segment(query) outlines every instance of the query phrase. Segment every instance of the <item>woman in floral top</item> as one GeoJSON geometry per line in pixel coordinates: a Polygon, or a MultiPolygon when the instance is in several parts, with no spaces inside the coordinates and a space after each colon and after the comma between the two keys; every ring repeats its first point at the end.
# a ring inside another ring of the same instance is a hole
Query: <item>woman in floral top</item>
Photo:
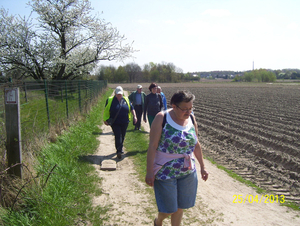
{"type": "Polygon", "coordinates": [[[183,214],[183,210],[194,206],[196,197],[198,182],[194,155],[200,164],[202,180],[206,181],[208,177],[208,173],[205,169],[204,165],[202,152],[200,144],[197,138],[198,136],[197,124],[192,113],[193,107],[194,95],[186,91],[178,91],[172,96],[171,101],[172,108],[167,111],[158,113],[153,121],[150,132],[150,139],[147,157],[147,174],[145,180],[148,185],[154,187],[156,201],[158,208],[158,215],[153,224],[158,226],[162,225],[164,219],[171,215],[171,220],[172,226],[180,225],[183,214]]]}

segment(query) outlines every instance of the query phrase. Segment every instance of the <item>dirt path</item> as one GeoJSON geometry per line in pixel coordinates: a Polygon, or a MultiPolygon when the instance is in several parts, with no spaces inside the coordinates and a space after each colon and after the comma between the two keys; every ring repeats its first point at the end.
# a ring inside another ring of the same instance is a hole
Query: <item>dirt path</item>
{"type": "MultiPolygon", "coordinates": [[[[199,183],[196,206],[186,211],[183,218],[182,225],[198,226],[201,225],[288,225],[300,225],[300,212],[281,206],[277,203],[263,203],[267,198],[263,198],[261,203],[251,202],[245,201],[245,203],[233,203],[235,195],[241,195],[242,199],[249,195],[256,196],[260,199],[261,195],[256,193],[253,189],[229,177],[226,172],[219,170],[216,166],[205,160],[206,167],[210,174],[209,179],[205,182],[199,179],[199,183]]],[[[140,226],[147,225],[152,225],[155,214],[157,209],[154,201],[154,196],[150,195],[146,190],[147,185],[139,180],[133,164],[132,159],[125,155],[127,150],[121,160],[117,160],[114,145],[114,139],[111,127],[103,125],[102,127],[103,133],[99,136],[100,144],[98,151],[95,155],[99,162],[95,166],[100,178],[103,178],[102,187],[104,194],[94,198],[94,205],[99,205],[109,207],[107,222],[103,225],[119,225],[117,226],[136,225],[140,226]],[[100,170],[100,163],[105,159],[111,159],[117,161],[117,169],[114,171],[106,171],[100,170]]],[[[144,130],[149,132],[149,124],[142,123],[144,130]]],[[[170,225],[170,221],[166,220],[165,225],[170,225]]],[[[197,168],[199,171],[199,164],[197,168]]]]}

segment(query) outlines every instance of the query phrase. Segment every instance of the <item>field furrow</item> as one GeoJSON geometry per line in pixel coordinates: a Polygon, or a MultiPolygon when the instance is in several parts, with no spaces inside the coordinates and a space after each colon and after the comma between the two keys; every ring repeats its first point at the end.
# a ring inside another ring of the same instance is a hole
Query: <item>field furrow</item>
{"type": "Polygon", "coordinates": [[[275,135],[273,136],[277,136],[281,135],[282,136],[278,139],[285,139],[289,141],[290,142],[296,142],[300,143],[299,138],[299,134],[300,132],[299,127],[293,125],[293,126],[286,125],[285,123],[276,123],[273,121],[263,119],[255,117],[248,115],[234,114],[230,112],[225,110],[221,113],[216,113],[207,108],[201,107],[202,106],[198,107],[196,105],[195,115],[199,116],[201,118],[205,118],[207,114],[208,115],[214,116],[218,118],[222,118],[219,120],[231,120],[236,122],[237,123],[246,124],[253,127],[260,128],[263,130],[269,131],[269,133],[275,135]],[[274,127],[274,123],[276,124],[274,127]]]}
{"type": "MultiPolygon", "coordinates": [[[[250,140],[255,141],[262,144],[273,148],[276,150],[284,152],[284,150],[288,150],[291,155],[298,157],[299,155],[298,151],[300,147],[300,142],[298,138],[286,136],[285,134],[270,132],[270,130],[265,130],[259,127],[259,123],[257,126],[250,125],[246,120],[238,120],[240,121],[234,120],[230,120],[226,118],[209,115],[201,115],[199,118],[197,113],[194,113],[198,121],[202,121],[204,123],[209,124],[219,129],[238,135],[242,136],[250,140]]],[[[299,133],[298,136],[299,137],[299,133]]]]}

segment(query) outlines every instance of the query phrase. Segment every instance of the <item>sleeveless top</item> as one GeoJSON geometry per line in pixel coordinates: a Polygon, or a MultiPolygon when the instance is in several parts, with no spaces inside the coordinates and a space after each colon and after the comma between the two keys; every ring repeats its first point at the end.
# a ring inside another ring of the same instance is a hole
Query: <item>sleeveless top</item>
{"type": "MultiPolygon", "coordinates": [[[[157,150],[165,153],[172,154],[190,154],[194,152],[195,146],[197,143],[197,137],[194,125],[190,117],[187,125],[183,126],[179,125],[173,121],[168,110],[164,113],[167,114],[166,118],[166,122],[162,130],[161,138],[160,139],[157,150]]],[[[182,176],[187,175],[195,171],[195,161],[194,157],[191,158],[192,168],[191,170],[184,166],[184,157],[181,158],[173,159],[162,166],[162,167],[154,177],[158,180],[174,179],[182,176]]]]}

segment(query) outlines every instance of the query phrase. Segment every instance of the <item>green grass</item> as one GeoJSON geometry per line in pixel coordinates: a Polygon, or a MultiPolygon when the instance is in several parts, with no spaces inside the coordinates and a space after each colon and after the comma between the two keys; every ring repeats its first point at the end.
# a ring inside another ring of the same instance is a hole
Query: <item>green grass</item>
{"type": "MultiPolygon", "coordinates": [[[[37,94],[32,96],[27,103],[22,99],[24,103],[21,104],[21,115],[22,133],[22,137],[24,134],[27,139],[31,137],[34,133],[47,132],[49,128],[48,127],[48,120],[46,103],[45,99],[45,95],[37,92],[38,91],[32,91],[37,94]]],[[[52,126],[58,123],[63,120],[67,119],[67,115],[69,118],[73,113],[79,112],[79,107],[78,98],[74,98],[73,96],[68,96],[68,108],[66,103],[65,95],[63,101],[58,97],[50,98],[49,96],[48,99],[49,119],[52,126]],[[67,114],[67,109],[68,109],[68,115],[67,114]]],[[[82,102],[86,102],[83,99],[82,102]]]]}
{"type": "Polygon", "coordinates": [[[147,155],[148,144],[149,144],[148,132],[134,130],[134,126],[133,125],[130,121],[127,131],[124,143],[124,145],[129,156],[131,156],[134,160],[137,172],[138,172],[141,180],[144,180],[145,174],[146,176],[147,155]]]}
{"type": "Polygon", "coordinates": [[[59,136],[56,142],[48,145],[41,150],[38,155],[35,167],[38,176],[34,179],[35,183],[25,185],[19,197],[23,200],[23,204],[17,209],[0,209],[0,224],[9,226],[14,225],[74,225],[85,224],[90,221],[93,225],[101,225],[105,217],[106,210],[105,207],[92,207],[92,198],[101,194],[101,190],[100,186],[101,180],[96,173],[94,167],[89,162],[84,161],[84,157],[94,153],[99,144],[97,138],[101,132],[98,126],[102,124],[102,116],[106,98],[113,92],[109,89],[101,98],[101,100],[92,110],[86,118],[70,128],[63,135],[59,136]]]}
{"type": "MultiPolygon", "coordinates": [[[[135,166],[135,168],[138,174],[140,181],[144,182],[145,180],[147,164],[147,151],[149,143],[149,133],[142,130],[143,131],[134,130],[134,126],[133,125],[130,121],[127,131],[124,143],[127,153],[128,156],[132,158],[135,166]]],[[[150,194],[154,198],[148,201],[152,203],[149,207],[145,206],[141,207],[145,209],[149,217],[154,217],[156,213],[156,209],[151,206],[156,206],[154,195],[154,191],[152,187],[148,186],[146,188],[146,192],[150,194]]]]}

